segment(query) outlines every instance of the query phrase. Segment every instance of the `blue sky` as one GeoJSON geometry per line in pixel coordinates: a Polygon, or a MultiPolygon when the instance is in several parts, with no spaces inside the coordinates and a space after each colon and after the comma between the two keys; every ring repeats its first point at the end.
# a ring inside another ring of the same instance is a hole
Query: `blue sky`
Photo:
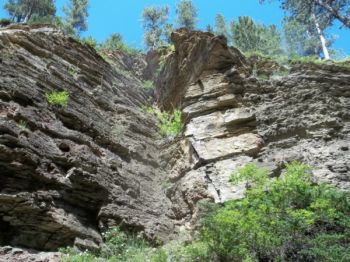
{"type": "MultiPolygon", "coordinates": [[[[170,20],[174,20],[175,16],[175,7],[179,0],[174,1],[168,0],[90,0],[89,19],[89,31],[83,34],[85,36],[91,35],[99,41],[103,41],[109,35],[114,32],[118,32],[122,34],[126,42],[131,45],[139,48],[143,46],[142,39],[143,30],[141,24],[140,18],[143,8],[147,6],[154,5],[158,6],[163,5],[168,5],[171,9],[170,20]]],[[[192,0],[198,9],[199,17],[199,28],[205,28],[207,24],[214,24],[216,14],[221,13],[230,21],[235,19],[239,16],[246,15],[253,17],[258,22],[266,24],[277,24],[280,28],[283,16],[283,12],[279,7],[278,2],[260,5],[258,0],[192,0]]],[[[338,38],[332,48],[342,49],[350,56],[350,29],[339,29],[340,25],[336,24],[327,33],[337,35],[338,38]]],[[[66,4],[69,0],[56,0],[57,7],[60,15],[62,15],[62,6],[66,4]]],[[[0,17],[7,16],[4,10],[0,8],[0,17]]],[[[3,6],[6,0],[0,0],[0,6],[3,6]]]]}

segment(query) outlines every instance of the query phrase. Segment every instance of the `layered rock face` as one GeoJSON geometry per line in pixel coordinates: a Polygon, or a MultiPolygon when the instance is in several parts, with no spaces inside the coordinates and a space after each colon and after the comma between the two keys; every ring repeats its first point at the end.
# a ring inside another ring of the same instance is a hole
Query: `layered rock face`
{"type": "Polygon", "coordinates": [[[158,83],[157,98],[160,107],[170,110],[173,106],[182,108],[185,123],[184,140],[174,148],[174,157],[179,158],[168,166],[171,170],[171,180],[175,183],[167,194],[174,204],[173,209],[178,218],[193,219],[197,217],[199,201],[206,198],[219,202],[242,197],[244,192],[244,185],[232,187],[228,179],[234,171],[248,163],[255,162],[260,166],[270,168],[272,175],[279,175],[287,163],[297,160],[312,166],[315,178],[319,181],[331,183],[341,189],[350,190],[350,67],[335,64],[313,65],[296,64],[290,67],[279,66],[272,62],[245,58],[239,51],[226,45],[226,40],[208,33],[196,32],[189,33],[185,30],[179,30],[172,36],[177,50],[170,57],[158,83]]]}
{"type": "MultiPolygon", "coordinates": [[[[16,246],[45,251],[54,251],[59,247],[75,244],[81,248],[98,249],[102,241],[101,232],[112,225],[120,225],[128,230],[141,231],[151,240],[156,237],[165,241],[176,236],[183,226],[192,229],[199,215],[199,201],[206,200],[218,202],[243,197],[244,185],[232,187],[229,182],[230,175],[249,162],[268,167],[273,175],[279,175],[286,164],[294,160],[299,160],[312,166],[315,179],[331,183],[344,190],[350,190],[350,69],[336,64],[279,66],[274,63],[245,58],[237,49],[228,47],[225,39],[208,33],[180,30],[172,35],[176,50],[167,59],[165,67],[157,81],[156,98],[142,90],[142,79],[148,79],[159,58],[157,54],[149,55],[150,64],[144,62],[144,57],[128,57],[119,53],[107,55],[112,61],[111,66],[91,48],[63,35],[54,28],[42,27],[11,26],[0,30],[0,246],[16,246]],[[184,117],[184,132],[177,139],[164,139],[158,134],[157,119],[139,109],[155,99],[161,109],[170,111],[180,107],[184,117]],[[45,94],[63,89],[69,93],[68,106],[62,106],[49,104],[45,94]]],[[[42,254],[5,247],[0,250],[0,257],[26,256],[29,260],[58,254],[42,254]]]]}
{"type": "Polygon", "coordinates": [[[0,214],[0,243],[4,245],[21,246],[41,250],[55,250],[59,247],[75,244],[84,248],[98,248],[102,240],[100,232],[109,226],[120,224],[131,230],[142,231],[151,239],[156,236],[161,239],[167,239],[173,231],[171,219],[170,201],[165,195],[160,182],[163,174],[158,163],[160,151],[156,142],[160,140],[154,119],[142,113],[140,109],[150,98],[141,87],[141,81],[131,74],[122,75],[123,70],[115,70],[97,54],[95,50],[78,42],[71,38],[66,38],[54,28],[40,27],[12,26],[0,30],[0,214]],[[46,98],[46,93],[65,90],[69,93],[68,106],[51,105],[46,98]]]}

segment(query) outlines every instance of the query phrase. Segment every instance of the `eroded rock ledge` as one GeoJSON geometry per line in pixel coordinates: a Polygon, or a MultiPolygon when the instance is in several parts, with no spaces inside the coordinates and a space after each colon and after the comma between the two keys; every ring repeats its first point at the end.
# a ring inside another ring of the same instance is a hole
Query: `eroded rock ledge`
{"type": "MultiPolygon", "coordinates": [[[[53,251],[60,247],[74,244],[84,248],[97,249],[102,242],[101,233],[107,227],[120,224],[129,230],[142,231],[149,240],[156,237],[165,241],[175,237],[181,227],[192,228],[198,216],[198,202],[207,199],[219,202],[243,196],[244,187],[231,187],[228,181],[230,174],[248,162],[254,162],[267,167],[277,175],[288,161],[299,160],[313,166],[315,177],[345,190],[350,190],[350,70],[336,65],[296,65],[279,72],[280,68],[256,62],[243,56],[238,50],[227,46],[225,39],[208,33],[180,30],[172,35],[176,51],[168,57],[166,65],[157,82],[156,97],[159,107],[169,111],[176,107],[183,111],[185,124],[182,136],[175,141],[163,141],[157,130],[156,120],[139,109],[154,99],[142,89],[142,67],[146,68],[145,61],[123,58],[117,70],[107,63],[91,48],[61,34],[56,29],[48,27],[11,26],[0,30],[0,232],[0,244],[30,248],[42,251],[53,251]],[[68,107],[49,105],[44,94],[54,90],[67,90],[70,94],[68,107]],[[136,64],[135,74],[124,74],[132,64],[136,64]],[[256,72],[268,72],[268,78],[260,78],[256,72]]],[[[7,257],[13,253],[7,248],[7,257]]]]}

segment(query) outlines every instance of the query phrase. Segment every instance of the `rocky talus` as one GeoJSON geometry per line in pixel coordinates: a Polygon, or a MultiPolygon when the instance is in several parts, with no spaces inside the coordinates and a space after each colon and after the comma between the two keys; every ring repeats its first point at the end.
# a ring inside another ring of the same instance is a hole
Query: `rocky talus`
{"type": "Polygon", "coordinates": [[[142,89],[142,80],[150,78],[150,68],[154,68],[157,54],[149,55],[149,65],[143,56],[129,58],[124,54],[107,54],[112,61],[110,65],[92,48],[64,36],[56,29],[46,26],[11,26],[0,29],[0,246],[0,261],[56,261],[57,253],[42,253],[38,251],[55,251],[60,247],[74,244],[82,248],[98,249],[102,242],[101,232],[112,225],[120,225],[126,230],[142,232],[150,240],[157,238],[166,241],[177,236],[182,228],[193,229],[199,215],[199,202],[203,200],[222,202],[243,196],[244,186],[231,186],[228,180],[231,174],[246,163],[253,162],[270,169],[272,175],[279,175],[286,164],[294,160],[299,160],[312,166],[315,179],[330,183],[344,190],[350,190],[350,70],[348,66],[331,63],[318,65],[310,64],[297,64],[289,66],[280,66],[273,62],[247,58],[238,50],[227,46],[226,39],[208,33],[180,30],[171,35],[176,51],[169,55],[156,84],[155,97],[142,89]],[[156,100],[161,109],[169,111],[179,107],[183,113],[184,126],[182,134],[176,138],[163,138],[158,134],[157,119],[140,109],[156,100]],[[46,94],[55,91],[66,90],[69,94],[68,106],[53,105],[47,102],[46,94]]]}

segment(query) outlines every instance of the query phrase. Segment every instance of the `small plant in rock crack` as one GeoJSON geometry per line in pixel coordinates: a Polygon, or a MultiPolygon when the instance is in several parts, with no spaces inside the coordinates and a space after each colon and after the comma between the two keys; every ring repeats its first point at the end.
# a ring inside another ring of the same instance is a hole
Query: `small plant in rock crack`
{"type": "Polygon", "coordinates": [[[287,69],[280,69],[282,70],[275,71],[273,74],[274,77],[285,77],[289,75],[290,73],[291,72],[287,69]]]}
{"type": "Polygon", "coordinates": [[[156,112],[156,115],[159,121],[159,125],[158,126],[160,130],[160,133],[164,136],[176,136],[181,133],[182,127],[182,114],[180,110],[174,110],[173,113],[166,112],[162,112],[160,111],[156,112]]]}
{"type": "Polygon", "coordinates": [[[166,55],[162,55],[159,59],[158,66],[156,70],[156,71],[155,75],[158,76],[159,76],[161,72],[162,72],[165,67],[166,61],[166,55]]]}
{"type": "Polygon", "coordinates": [[[153,81],[149,80],[147,80],[143,82],[143,85],[144,89],[149,90],[150,90],[154,89],[154,85],[153,81]]]}
{"type": "Polygon", "coordinates": [[[68,104],[69,97],[69,93],[66,91],[52,91],[54,92],[45,93],[46,98],[49,104],[54,105],[58,105],[66,107],[68,104]]]}
{"type": "Polygon", "coordinates": [[[27,122],[24,120],[20,120],[19,123],[20,128],[23,130],[27,129],[27,122]]]}
{"type": "Polygon", "coordinates": [[[144,105],[140,107],[140,110],[142,113],[155,114],[155,110],[156,111],[152,106],[148,106],[144,105]]]}
{"type": "Polygon", "coordinates": [[[167,136],[176,136],[180,134],[183,126],[182,119],[182,113],[181,111],[176,109],[172,113],[170,112],[163,111],[163,112],[150,106],[144,106],[142,107],[141,108],[141,112],[151,114],[157,117],[158,121],[158,127],[160,132],[162,136],[166,137],[167,136]]]}
{"type": "Polygon", "coordinates": [[[68,68],[68,72],[75,80],[78,76],[78,69],[74,67],[70,67],[68,68]]]}
{"type": "Polygon", "coordinates": [[[270,76],[269,78],[269,75],[262,73],[259,72],[255,63],[253,68],[252,75],[252,76],[261,81],[269,80],[270,76]]]}
{"type": "Polygon", "coordinates": [[[113,130],[113,134],[116,138],[120,138],[123,137],[123,136],[125,132],[125,127],[119,125],[115,125],[113,130]]]}

